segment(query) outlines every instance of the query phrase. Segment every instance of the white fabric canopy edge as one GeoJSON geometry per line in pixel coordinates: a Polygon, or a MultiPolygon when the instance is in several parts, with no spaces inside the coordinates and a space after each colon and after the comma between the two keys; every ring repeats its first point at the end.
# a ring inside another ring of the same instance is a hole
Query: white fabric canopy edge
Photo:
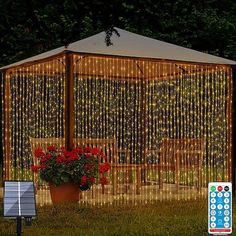
{"type": "Polygon", "coordinates": [[[99,55],[117,56],[130,57],[150,59],[169,60],[177,61],[194,63],[215,64],[232,65],[236,65],[236,61],[231,60],[204,53],[198,51],[157,40],[133,33],[118,28],[114,28],[120,33],[120,37],[113,34],[111,38],[113,45],[109,46],[106,46],[105,41],[105,32],[101,32],[97,34],[92,36],[75,42],[69,45],[67,48],[63,46],[14,63],[0,68],[0,70],[9,69],[9,68],[19,66],[27,63],[31,63],[36,62],[40,60],[49,58],[58,55],[67,51],[77,53],[85,53],[99,55]]]}

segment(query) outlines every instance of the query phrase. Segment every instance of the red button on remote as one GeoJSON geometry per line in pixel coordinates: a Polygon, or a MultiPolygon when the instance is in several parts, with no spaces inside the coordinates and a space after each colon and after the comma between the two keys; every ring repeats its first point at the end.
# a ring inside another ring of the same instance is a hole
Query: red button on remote
{"type": "Polygon", "coordinates": [[[222,191],[223,187],[222,189],[222,186],[218,186],[217,190],[220,191],[222,191]]]}

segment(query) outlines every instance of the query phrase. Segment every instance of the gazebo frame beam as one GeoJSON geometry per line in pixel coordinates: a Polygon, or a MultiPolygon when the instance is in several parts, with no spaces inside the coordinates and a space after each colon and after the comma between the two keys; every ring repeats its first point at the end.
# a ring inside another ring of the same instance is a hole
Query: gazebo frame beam
{"type": "Polygon", "coordinates": [[[71,150],[73,149],[74,125],[74,87],[73,68],[73,54],[68,52],[65,56],[66,69],[65,88],[65,145],[66,149],[71,150]]]}

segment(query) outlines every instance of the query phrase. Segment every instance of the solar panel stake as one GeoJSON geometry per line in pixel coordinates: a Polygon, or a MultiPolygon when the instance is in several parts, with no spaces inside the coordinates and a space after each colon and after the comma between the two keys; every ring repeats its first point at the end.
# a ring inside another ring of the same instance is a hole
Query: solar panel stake
{"type": "Polygon", "coordinates": [[[5,181],[4,184],[4,217],[11,219],[16,219],[16,232],[17,236],[21,236],[22,234],[22,220],[25,219],[25,225],[28,226],[32,225],[32,218],[36,218],[36,209],[35,194],[34,183],[31,181],[5,181]]]}
{"type": "Polygon", "coordinates": [[[32,224],[32,218],[30,217],[25,217],[25,225],[27,226],[31,226],[32,224]]]}
{"type": "Polygon", "coordinates": [[[22,234],[22,222],[21,217],[17,217],[16,219],[17,223],[17,236],[21,236],[22,234]]]}

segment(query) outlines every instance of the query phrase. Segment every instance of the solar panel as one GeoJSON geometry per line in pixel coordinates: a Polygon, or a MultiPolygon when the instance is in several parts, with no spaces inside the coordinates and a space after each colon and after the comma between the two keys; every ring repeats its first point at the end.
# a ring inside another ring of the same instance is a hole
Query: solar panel
{"type": "Polygon", "coordinates": [[[5,181],[4,194],[4,217],[35,217],[36,215],[36,207],[35,198],[34,185],[32,181],[5,181]]]}

